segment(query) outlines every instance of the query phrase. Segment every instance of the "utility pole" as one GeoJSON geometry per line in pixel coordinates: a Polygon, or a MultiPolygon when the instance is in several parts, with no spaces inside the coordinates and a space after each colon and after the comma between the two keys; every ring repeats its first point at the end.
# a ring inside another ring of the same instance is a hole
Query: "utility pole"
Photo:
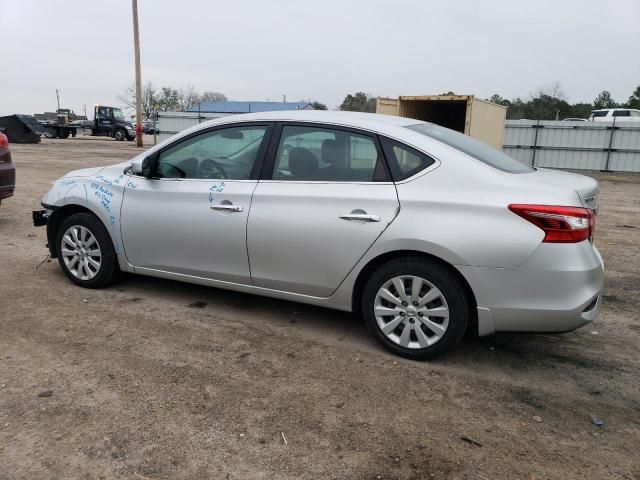
{"type": "Polygon", "coordinates": [[[142,132],[142,122],[141,97],[142,95],[140,57],[139,28],[138,30],[138,17],[137,0],[132,0],[133,22],[134,41],[135,63],[136,89],[136,143],[138,147],[143,147],[142,132]]]}
{"type": "Polygon", "coordinates": [[[58,89],[56,89],[57,105],[57,112],[59,112],[60,108],[60,102],[59,93],[58,89]]]}

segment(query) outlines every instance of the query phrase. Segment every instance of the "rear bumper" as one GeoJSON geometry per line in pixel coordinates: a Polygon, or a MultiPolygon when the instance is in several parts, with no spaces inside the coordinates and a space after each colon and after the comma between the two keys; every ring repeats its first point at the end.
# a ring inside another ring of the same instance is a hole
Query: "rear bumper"
{"type": "Polygon", "coordinates": [[[0,163],[0,200],[13,196],[15,188],[15,181],[16,177],[14,164],[11,162],[7,163],[0,163]]]}
{"type": "Polygon", "coordinates": [[[597,318],[601,307],[604,278],[604,269],[602,259],[597,249],[585,240],[577,244],[542,244],[523,267],[514,270],[474,267],[460,267],[460,271],[466,278],[475,294],[479,313],[479,334],[484,335],[499,331],[526,332],[565,332],[574,330],[591,322],[597,318]]]}

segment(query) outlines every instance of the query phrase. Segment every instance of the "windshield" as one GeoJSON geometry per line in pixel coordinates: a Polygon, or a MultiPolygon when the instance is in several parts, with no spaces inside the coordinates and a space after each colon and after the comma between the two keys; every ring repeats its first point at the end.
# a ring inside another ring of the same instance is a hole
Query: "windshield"
{"type": "Polygon", "coordinates": [[[115,119],[124,120],[124,116],[121,109],[117,108],[113,108],[113,118],[115,119]]]}
{"type": "Polygon", "coordinates": [[[433,124],[424,123],[408,126],[407,128],[437,140],[462,152],[490,166],[502,171],[510,173],[528,173],[535,170],[524,164],[486,144],[456,131],[433,124]]]}

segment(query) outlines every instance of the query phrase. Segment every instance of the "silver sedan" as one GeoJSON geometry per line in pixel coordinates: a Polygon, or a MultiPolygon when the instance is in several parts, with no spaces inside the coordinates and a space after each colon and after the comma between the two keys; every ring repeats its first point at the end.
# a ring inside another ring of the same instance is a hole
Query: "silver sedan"
{"type": "Polygon", "coordinates": [[[490,147],[452,130],[406,118],[341,112],[296,111],[231,116],[198,125],[171,138],[126,163],[71,172],[59,180],[43,198],[44,211],[34,212],[34,223],[47,225],[50,252],[70,280],[87,288],[105,287],[125,272],[161,277],[361,313],[374,337],[393,353],[417,359],[430,358],[452,349],[468,330],[482,336],[499,331],[564,332],[594,321],[600,309],[604,266],[593,241],[598,183],[585,176],[528,167],[490,147]]]}

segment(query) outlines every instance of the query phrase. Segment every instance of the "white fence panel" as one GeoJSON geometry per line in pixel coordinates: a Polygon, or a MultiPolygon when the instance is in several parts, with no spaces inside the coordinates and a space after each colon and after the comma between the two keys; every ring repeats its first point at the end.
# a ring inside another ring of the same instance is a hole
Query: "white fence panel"
{"type": "Polygon", "coordinates": [[[228,115],[229,114],[209,113],[187,112],[158,112],[158,124],[159,136],[158,141],[162,141],[188,128],[203,122],[228,115]]]}
{"type": "Polygon", "coordinates": [[[640,123],[587,122],[540,121],[524,120],[510,120],[506,122],[503,151],[520,162],[530,165],[551,168],[640,172],[640,123]]]}

